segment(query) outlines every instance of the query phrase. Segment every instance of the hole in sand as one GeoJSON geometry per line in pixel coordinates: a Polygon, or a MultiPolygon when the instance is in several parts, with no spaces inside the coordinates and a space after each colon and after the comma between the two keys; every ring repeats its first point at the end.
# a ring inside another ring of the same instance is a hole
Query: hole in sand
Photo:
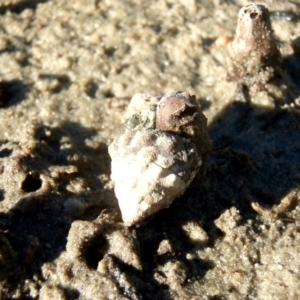
{"type": "Polygon", "coordinates": [[[25,179],[22,183],[22,185],[21,187],[23,191],[28,192],[32,192],[36,191],[41,188],[42,184],[42,180],[40,179],[39,175],[27,174],[25,179]]]}
{"type": "Polygon", "coordinates": [[[7,148],[3,149],[0,151],[0,158],[2,158],[10,156],[13,150],[9,149],[5,149],[7,148]]]}

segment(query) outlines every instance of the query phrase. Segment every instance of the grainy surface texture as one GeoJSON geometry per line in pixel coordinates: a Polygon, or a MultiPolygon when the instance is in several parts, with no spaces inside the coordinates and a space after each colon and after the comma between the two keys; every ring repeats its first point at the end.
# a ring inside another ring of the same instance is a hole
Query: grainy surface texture
{"type": "Polygon", "coordinates": [[[300,1],[260,1],[268,8],[275,41],[280,52],[281,74],[275,81],[260,81],[255,72],[252,79],[227,81],[232,59],[228,52],[229,44],[234,38],[240,9],[250,3],[245,0],[166,0],[158,1],[102,0],[51,1],[5,0],[0,2],[0,278],[0,299],[160,299],[165,300],[178,299],[300,299],[300,293],[300,54],[300,1]],[[195,96],[208,120],[208,129],[212,144],[212,152],[209,159],[206,180],[189,189],[168,208],[159,212],[146,224],[138,228],[127,228],[123,224],[110,177],[110,161],[108,146],[116,135],[130,99],[137,92],[159,97],[172,90],[184,90],[195,96]],[[248,84],[253,79],[258,85],[248,84]]]}

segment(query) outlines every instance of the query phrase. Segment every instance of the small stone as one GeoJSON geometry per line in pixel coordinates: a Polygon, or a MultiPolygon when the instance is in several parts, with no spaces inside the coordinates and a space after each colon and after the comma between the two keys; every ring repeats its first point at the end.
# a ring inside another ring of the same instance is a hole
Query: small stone
{"type": "Polygon", "coordinates": [[[208,238],[207,234],[201,226],[195,222],[190,221],[183,225],[182,228],[183,230],[190,240],[190,241],[195,243],[204,244],[208,242],[208,238]]]}
{"type": "Polygon", "coordinates": [[[161,241],[158,247],[157,252],[158,255],[164,255],[168,253],[171,253],[173,251],[172,248],[170,241],[166,239],[165,239],[161,241]]]}

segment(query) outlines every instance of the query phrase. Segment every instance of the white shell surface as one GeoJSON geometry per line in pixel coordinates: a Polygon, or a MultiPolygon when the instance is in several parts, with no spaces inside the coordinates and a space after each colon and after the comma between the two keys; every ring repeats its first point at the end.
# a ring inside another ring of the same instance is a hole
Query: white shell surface
{"type": "Polygon", "coordinates": [[[158,211],[169,206],[173,200],[183,194],[199,170],[202,162],[199,152],[192,142],[188,139],[159,130],[133,130],[127,131],[115,138],[113,142],[109,147],[109,153],[112,158],[112,172],[111,177],[115,184],[115,193],[118,200],[124,223],[128,226],[136,225],[142,222],[158,211]]]}
{"type": "Polygon", "coordinates": [[[125,121],[133,115],[144,111],[148,111],[152,105],[156,106],[158,103],[158,98],[146,94],[138,93],[132,97],[132,98],[122,120],[123,123],[125,121]]]}

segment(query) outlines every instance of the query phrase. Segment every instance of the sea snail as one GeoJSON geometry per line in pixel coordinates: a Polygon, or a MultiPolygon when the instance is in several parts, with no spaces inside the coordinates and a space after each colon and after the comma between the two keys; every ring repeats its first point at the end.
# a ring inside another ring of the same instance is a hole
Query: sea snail
{"type": "Polygon", "coordinates": [[[140,94],[134,95],[129,106],[126,114],[129,118],[123,123],[121,131],[109,147],[109,153],[112,159],[111,168],[111,177],[115,185],[115,192],[121,211],[125,226],[140,225],[161,209],[169,207],[173,200],[183,194],[200,171],[204,167],[206,158],[210,149],[210,143],[207,132],[206,125],[207,121],[194,97],[185,92],[169,92],[161,98],[140,94]]]}

